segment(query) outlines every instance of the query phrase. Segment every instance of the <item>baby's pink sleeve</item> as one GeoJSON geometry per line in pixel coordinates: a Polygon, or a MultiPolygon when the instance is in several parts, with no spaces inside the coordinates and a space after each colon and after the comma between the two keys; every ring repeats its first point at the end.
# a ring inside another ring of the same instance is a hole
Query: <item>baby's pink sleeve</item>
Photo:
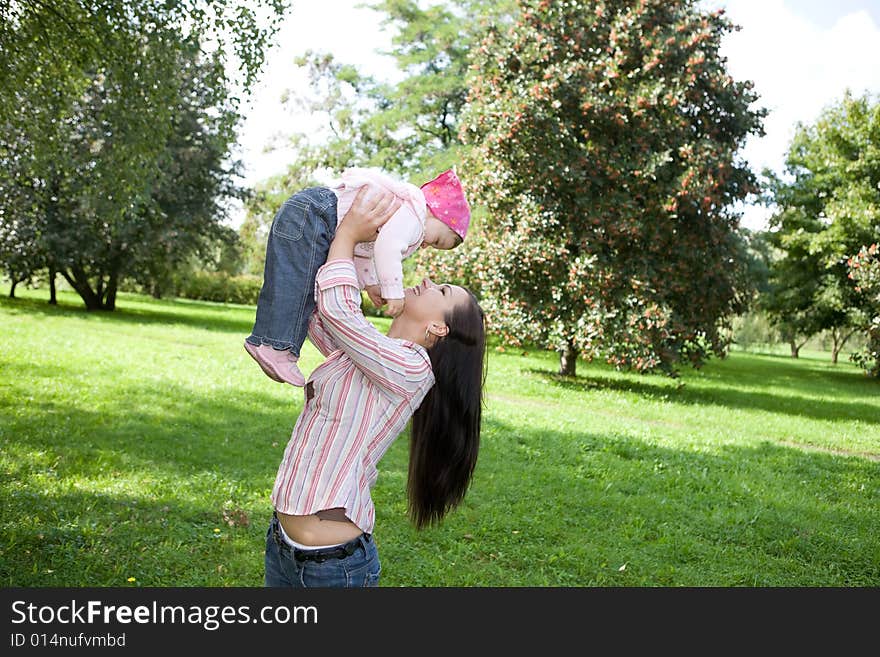
{"type": "Polygon", "coordinates": [[[379,235],[374,243],[373,254],[376,275],[384,299],[404,299],[403,282],[403,270],[402,261],[412,245],[420,243],[424,236],[424,232],[420,222],[413,215],[408,206],[404,205],[382,226],[379,235]]]}
{"type": "Polygon", "coordinates": [[[355,267],[356,273],[361,289],[369,285],[379,285],[379,281],[374,261],[372,248],[365,248],[368,246],[372,247],[372,245],[360,244],[355,247],[353,260],[355,267]]]}
{"type": "Polygon", "coordinates": [[[404,202],[394,215],[383,225],[375,242],[359,244],[355,249],[354,260],[356,275],[362,289],[368,285],[379,285],[383,297],[387,299],[403,299],[403,271],[402,260],[417,248],[423,239],[426,208],[422,191],[413,185],[397,181],[377,170],[356,168],[344,170],[337,192],[339,196],[337,204],[339,221],[348,212],[359,189],[365,185],[373,185],[393,192],[404,202]]]}

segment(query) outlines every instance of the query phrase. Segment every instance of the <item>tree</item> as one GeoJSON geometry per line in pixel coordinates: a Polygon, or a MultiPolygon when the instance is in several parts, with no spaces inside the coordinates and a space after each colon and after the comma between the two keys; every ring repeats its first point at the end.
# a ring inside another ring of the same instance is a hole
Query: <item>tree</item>
{"type": "Polygon", "coordinates": [[[475,146],[465,180],[487,211],[479,270],[488,313],[507,343],[535,342],[560,352],[560,373],[574,375],[577,356],[602,356],[617,366],[649,371],[659,368],[674,376],[677,361],[699,366],[710,354],[725,354],[724,322],[744,308],[751,291],[737,287],[744,280],[743,245],[732,203],[756,191],[753,175],[735,155],[749,134],[760,134],[763,112],[748,108],[756,99],[749,82],[735,82],[727,73],[719,49],[721,36],[733,27],[720,13],[701,13],[692,1],[631,0],[558,2],[522,0],[515,26],[495,26],[475,53],[469,105],[462,120],[463,138],[475,146]]]}
{"type": "Polygon", "coordinates": [[[880,239],[880,106],[867,95],[856,99],[848,91],[842,100],[825,109],[814,124],[798,126],[786,157],[786,177],[768,174],[770,199],[780,209],[770,220],[772,241],[783,255],[772,268],[773,287],[767,303],[779,325],[808,336],[824,330],[831,332],[833,342],[832,359],[835,363],[848,338],[856,331],[864,330],[872,313],[865,297],[856,292],[851,282],[846,261],[863,247],[880,239]]]}
{"type": "Polygon", "coordinates": [[[809,235],[816,228],[814,220],[800,213],[790,213],[785,221],[786,231],[777,230],[768,232],[768,241],[774,248],[774,257],[770,262],[769,286],[761,298],[761,305],[767,312],[772,324],[778,329],[782,338],[789,344],[791,357],[798,358],[800,349],[809,338],[821,330],[821,322],[814,308],[814,300],[817,295],[821,257],[811,252],[809,235]]]}
{"type": "MultiPolygon", "coordinates": [[[[110,64],[109,68],[132,65],[129,36],[135,34],[142,38],[157,32],[178,31],[188,39],[204,44],[211,42],[216,46],[215,54],[231,73],[228,81],[247,91],[254,83],[263,65],[265,52],[278,27],[273,19],[281,17],[289,6],[289,0],[255,0],[245,3],[213,2],[209,0],[167,0],[161,3],[149,3],[136,0],[54,0],[50,3],[20,0],[10,0],[0,4],[0,53],[6,61],[0,71],[0,86],[5,115],[12,109],[14,94],[41,80],[48,80],[53,84],[63,84],[66,78],[99,60],[110,64]],[[227,51],[234,61],[227,62],[227,51]]],[[[162,50],[152,53],[154,58],[163,56],[162,50]]]]}
{"type": "Polygon", "coordinates": [[[244,191],[235,186],[232,179],[236,166],[227,162],[228,151],[235,138],[234,124],[238,117],[223,103],[224,87],[217,79],[222,70],[218,62],[202,63],[193,51],[177,72],[181,91],[170,122],[170,131],[157,165],[151,191],[152,208],[143,212],[138,223],[141,233],[135,241],[139,246],[131,251],[130,275],[157,297],[172,287],[172,276],[194,257],[203,262],[215,259],[219,244],[222,251],[236,249],[237,236],[234,230],[222,225],[219,220],[226,215],[221,199],[242,196],[244,191]]]}
{"type": "MultiPolygon", "coordinates": [[[[237,104],[233,86],[247,91],[262,64],[262,53],[275,27],[262,27],[256,10],[248,6],[228,7],[223,3],[171,1],[159,4],[119,0],[64,0],[53,3],[4,3],[0,9],[0,43],[5,65],[0,73],[0,124],[7,128],[0,137],[0,156],[4,172],[0,177],[3,254],[9,253],[18,239],[20,261],[29,263],[29,276],[42,266],[63,274],[91,309],[113,309],[119,280],[125,275],[141,275],[160,260],[162,236],[173,238],[173,250],[179,255],[197,248],[213,231],[180,206],[170,208],[187,216],[168,217],[170,185],[185,186],[193,204],[202,204],[201,219],[217,206],[204,195],[229,192],[229,164],[220,165],[232,143],[237,104]],[[181,141],[189,141],[189,153],[204,150],[187,164],[194,167],[175,179],[172,160],[184,157],[181,141]],[[226,74],[224,43],[232,42],[240,75],[226,74]],[[21,241],[21,231],[11,229],[22,222],[34,228],[35,240],[21,241]],[[203,44],[211,38],[218,44],[213,53],[200,55],[203,44]],[[13,204],[24,197],[28,204],[13,204]]],[[[281,15],[285,0],[263,0],[255,5],[281,15]]],[[[208,223],[215,226],[223,217],[215,212],[208,223]]]]}
{"type": "Polygon", "coordinates": [[[0,253],[4,271],[11,281],[10,296],[14,296],[15,286],[21,282],[30,281],[39,271],[51,265],[38,215],[42,199],[58,191],[58,177],[64,171],[57,154],[59,143],[58,132],[76,96],[82,89],[82,80],[71,72],[78,49],[88,48],[87,42],[71,43],[71,59],[61,57],[54,42],[33,16],[33,9],[21,3],[3,3],[0,7],[0,253]]]}
{"type": "MultiPolygon", "coordinates": [[[[280,203],[295,189],[318,183],[315,172],[327,170],[338,172],[350,166],[374,166],[416,182],[425,181],[461,160],[463,148],[458,133],[458,121],[467,97],[467,73],[470,52],[481,41],[487,21],[506,21],[515,4],[512,0],[456,0],[423,8],[416,0],[387,0],[373,4],[372,8],[384,14],[384,25],[395,30],[391,53],[404,77],[396,84],[381,83],[359,71],[355,65],[336,61],[330,53],[311,52],[296,61],[309,73],[310,91],[288,94],[287,101],[325,118],[325,130],[316,141],[315,136],[297,132],[289,137],[296,157],[284,173],[259,184],[247,205],[248,216],[239,233],[248,245],[250,271],[262,273],[262,254],[266,229],[280,203]]],[[[420,260],[434,255],[421,252],[420,260]]]]}
{"type": "MultiPolygon", "coordinates": [[[[20,217],[4,217],[0,221],[0,262],[3,268],[3,272],[10,282],[9,298],[14,298],[17,285],[28,282],[35,271],[44,268],[45,264],[41,257],[35,227],[20,217]]],[[[7,198],[0,203],[11,206],[15,205],[15,200],[7,198]]],[[[9,193],[6,189],[0,188],[0,193],[9,193]]]]}
{"type": "Polygon", "coordinates": [[[396,29],[391,53],[405,77],[397,84],[383,87],[382,111],[370,114],[364,124],[366,131],[383,143],[378,160],[398,171],[407,173],[420,180],[426,180],[457,163],[461,155],[459,120],[468,96],[469,53],[481,42],[489,23],[508,22],[515,10],[514,0],[457,0],[424,8],[414,0],[384,0],[372,8],[385,14],[384,25],[396,29]]]}
{"type": "Polygon", "coordinates": [[[880,378],[880,244],[876,243],[861,248],[859,252],[848,259],[847,264],[849,271],[848,277],[854,282],[854,291],[864,298],[868,318],[863,328],[867,331],[867,344],[863,350],[852,355],[852,360],[866,371],[868,375],[880,378]]]}

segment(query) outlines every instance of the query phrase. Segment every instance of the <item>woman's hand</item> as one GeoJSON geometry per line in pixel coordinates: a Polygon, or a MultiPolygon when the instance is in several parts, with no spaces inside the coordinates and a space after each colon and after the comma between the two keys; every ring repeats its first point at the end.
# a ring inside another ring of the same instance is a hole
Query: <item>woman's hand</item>
{"type": "Polygon", "coordinates": [[[390,299],[386,300],[387,306],[384,312],[393,318],[395,318],[403,312],[405,304],[405,299],[390,299]]]}
{"type": "Polygon", "coordinates": [[[336,235],[343,233],[344,237],[355,242],[366,242],[375,240],[380,228],[401,206],[401,200],[391,192],[369,185],[365,185],[357,192],[351,207],[338,224],[336,235]]]}

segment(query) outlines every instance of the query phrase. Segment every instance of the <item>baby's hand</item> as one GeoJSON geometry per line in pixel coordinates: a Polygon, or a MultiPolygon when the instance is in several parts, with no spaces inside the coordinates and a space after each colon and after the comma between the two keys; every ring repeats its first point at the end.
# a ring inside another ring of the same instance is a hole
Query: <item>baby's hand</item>
{"type": "Polygon", "coordinates": [[[368,285],[364,288],[370,300],[373,304],[377,308],[385,304],[386,300],[381,296],[381,289],[379,285],[368,285]]]}
{"type": "Polygon", "coordinates": [[[405,299],[402,298],[398,299],[387,299],[387,307],[384,311],[393,318],[398,316],[403,312],[405,303],[405,299]]]}

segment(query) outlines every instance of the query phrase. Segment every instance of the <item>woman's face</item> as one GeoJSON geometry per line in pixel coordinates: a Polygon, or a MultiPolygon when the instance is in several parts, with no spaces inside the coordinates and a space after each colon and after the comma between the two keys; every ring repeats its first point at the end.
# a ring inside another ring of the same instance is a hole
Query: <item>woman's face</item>
{"type": "Polygon", "coordinates": [[[432,322],[445,324],[445,316],[457,305],[468,302],[470,295],[464,288],[458,286],[446,284],[437,284],[425,277],[420,284],[412,287],[405,288],[404,293],[405,304],[403,312],[394,320],[402,319],[425,327],[432,322]]]}

